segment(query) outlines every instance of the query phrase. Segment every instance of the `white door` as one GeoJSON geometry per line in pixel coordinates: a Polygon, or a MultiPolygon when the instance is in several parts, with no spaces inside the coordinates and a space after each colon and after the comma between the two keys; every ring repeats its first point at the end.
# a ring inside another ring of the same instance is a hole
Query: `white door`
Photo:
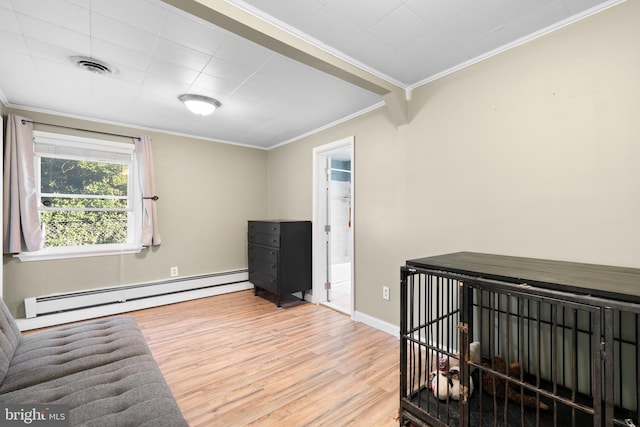
{"type": "Polygon", "coordinates": [[[324,199],[323,201],[325,205],[325,214],[323,218],[324,241],[325,249],[324,257],[325,259],[325,285],[324,283],[325,293],[324,302],[329,303],[331,302],[332,279],[332,266],[331,262],[332,256],[332,240],[331,203],[332,192],[331,183],[331,153],[323,154],[324,172],[324,192],[320,197],[324,199]]]}
{"type": "Polygon", "coordinates": [[[315,303],[325,304],[352,316],[354,311],[353,216],[353,138],[349,138],[314,149],[314,272],[313,299],[315,303]]]}

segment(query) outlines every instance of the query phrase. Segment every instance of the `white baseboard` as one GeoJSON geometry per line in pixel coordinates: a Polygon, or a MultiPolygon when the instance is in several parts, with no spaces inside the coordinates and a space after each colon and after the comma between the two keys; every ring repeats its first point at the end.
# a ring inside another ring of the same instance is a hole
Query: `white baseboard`
{"type": "Polygon", "coordinates": [[[95,307],[75,310],[66,312],[42,315],[34,318],[23,318],[15,319],[21,331],[36,329],[46,327],[111,315],[180,302],[250,289],[253,289],[253,285],[248,282],[241,282],[226,285],[222,285],[182,292],[152,297],[95,307]]]}
{"type": "Polygon", "coordinates": [[[361,312],[356,311],[353,318],[357,321],[366,324],[396,337],[399,338],[400,334],[400,327],[361,312]]]}
{"type": "MultiPolygon", "coordinates": [[[[253,285],[247,281],[238,283],[217,286],[172,294],[158,296],[95,307],[75,310],[67,312],[43,315],[29,319],[23,318],[15,319],[21,331],[25,331],[106,316],[181,302],[239,291],[253,289],[253,285]]],[[[361,312],[355,311],[353,320],[363,323],[399,338],[400,327],[361,312]]],[[[305,296],[305,300],[312,302],[312,296],[308,291],[305,296]]]]}

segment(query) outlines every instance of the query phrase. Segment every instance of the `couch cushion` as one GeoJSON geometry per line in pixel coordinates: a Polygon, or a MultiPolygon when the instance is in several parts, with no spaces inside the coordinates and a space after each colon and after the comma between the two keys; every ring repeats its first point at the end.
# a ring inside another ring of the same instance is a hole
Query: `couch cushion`
{"type": "Polygon", "coordinates": [[[188,426],[185,421],[157,365],[150,354],[135,356],[83,371],[25,388],[1,394],[0,401],[6,404],[36,402],[46,404],[64,404],[70,407],[70,425],[95,426],[188,426]]]}
{"type": "Polygon", "coordinates": [[[17,325],[2,298],[0,298],[0,383],[4,380],[17,347],[21,341],[21,333],[17,325]]]}
{"type": "Polygon", "coordinates": [[[124,426],[187,426],[178,406],[134,319],[127,316],[118,316],[63,326],[23,336],[14,352],[13,358],[3,382],[0,386],[0,402],[6,404],[64,404],[70,407],[70,424],[99,427],[124,426]]]}
{"type": "Polygon", "coordinates": [[[14,354],[10,366],[0,387],[0,394],[67,376],[80,371],[84,371],[138,355],[150,355],[146,342],[134,319],[129,317],[120,316],[111,318],[101,319],[57,328],[24,336],[14,354]]]}

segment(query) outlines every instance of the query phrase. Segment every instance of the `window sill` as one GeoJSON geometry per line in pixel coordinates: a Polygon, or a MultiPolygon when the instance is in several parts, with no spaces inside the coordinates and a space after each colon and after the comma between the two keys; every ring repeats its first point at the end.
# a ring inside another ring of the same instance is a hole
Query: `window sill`
{"type": "Polygon", "coordinates": [[[94,246],[90,249],[78,247],[76,248],[49,248],[34,252],[23,252],[15,256],[24,262],[74,258],[119,255],[140,253],[144,247],[140,246],[122,245],[106,245],[102,246],[94,246]]]}

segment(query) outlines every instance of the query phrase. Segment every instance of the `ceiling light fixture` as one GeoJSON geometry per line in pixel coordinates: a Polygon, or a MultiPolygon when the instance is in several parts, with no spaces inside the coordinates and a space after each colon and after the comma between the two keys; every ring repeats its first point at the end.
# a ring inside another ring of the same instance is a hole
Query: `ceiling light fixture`
{"type": "Polygon", "coordinates": [[[178,98],[190,111],[197,115],[204,116],[208,115],[212,113],[222,105],[218,100],[204,96],[200,95],[192,94],[181,94],[178,98]]]}

